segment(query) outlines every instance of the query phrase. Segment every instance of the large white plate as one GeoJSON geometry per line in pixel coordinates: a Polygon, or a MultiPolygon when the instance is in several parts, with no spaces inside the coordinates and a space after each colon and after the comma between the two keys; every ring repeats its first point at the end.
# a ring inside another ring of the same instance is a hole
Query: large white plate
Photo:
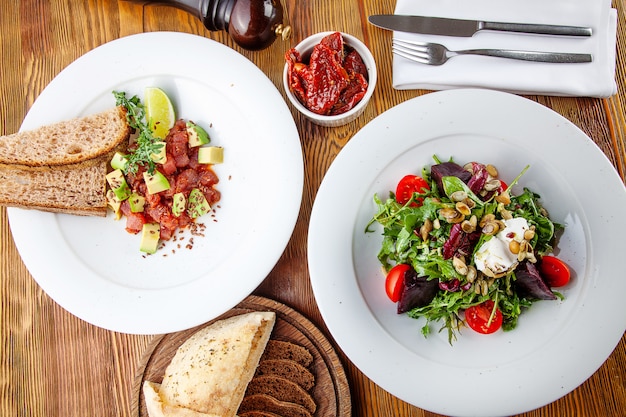
{"type": "Polygon", "coordinates": [[[200,219],[207,226],[203,237],[194,237],[193,250],[185,249],[190,237],[171,243],[152,256],[144,256],[138,250],[140,237],[124,231],[125,221],[114,221],[112,214],[103,219],[9,209],[11,230],[21,256],[35,280],[60,305],[77,316],[100,327],[127,333],[149,334],[179,331],[205,322],[230,309],[252,292],[271,270],[283,252],[294,228],[301,202],[303,179],[303,163],[299,136],[289,109],[274,85],[254,64],[230,48],[205,38],[181,33],[157,32],[125,37],[100,46],[79,58],[60,73],[39,96],[23,122],[22,131],[47,123],[93,113],[114,106],[113,89],[142,96],[145,86],[160,86],[171,96],[179,117],[193,120],[208,129],[213,143],[225,147],[225,162],[214,167],[221,180],[217,187],[223,195],[213,218],[200,219]]]}
{"type": "Polygon", "coordinates": [[[587,136],[566,119],[539,104],[514,95],[490,91],[469,89],[432,93],[403,103],[374,119],[351,139],[334,161],[322,183],[313,208],[309,231],[309,266],[314,293],[324,319],[337,342],[357,367],[376,383],[398,397],[421,408],[446,415],[463,416],[499,416],[516,414],[548,404],[576,388],[598,369],[618,343],[626,327],[626,282],[623,278],[623,262],[616,254],[626,233],[626,222],[622,214],[626,204],[625,186],[608,160],[587,136]],[[448,344],[446,331],[424,338],[419,331],[423,323],[395,313],[395,305],[387,300],[384,290],[384,279],[376,257],[382,240],[380,227],[367,235],[363,230],[376,209],[371,197],[376,193],[384,199],[405,173],[420,173],[423,166],[432,165],[435,154],[445,161],[450,156],[463,163],[475,160],[496,165],[503,179],[514,179],[526,164],[531,166],[519,183],[538,192],[554,219],[567,225],[559,244],[559,256],[573,268],[573,282],[561,289],[566,298],[563,302],[539,302],[523,314],[515,331],[485,336],[466,329],[452,346],[448,344]]]}

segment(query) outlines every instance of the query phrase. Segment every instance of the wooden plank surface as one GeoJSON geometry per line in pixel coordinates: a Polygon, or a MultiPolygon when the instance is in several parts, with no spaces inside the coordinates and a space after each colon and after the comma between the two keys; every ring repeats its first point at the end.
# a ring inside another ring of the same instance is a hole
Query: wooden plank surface
{"type": "MultiPolygon", "coordinates": [[[[103,43],[134,33],[167,30],[199,34],[225,44],[240,52],[261,68],[282,93],[281,77],[284,51],[304,37],[317,31],[338,30],[350,33],[364,40],[374,54],[380,75],[378,87],[365,113],[355,122],[339,128],[322,128],[294,115],[300,133],[305,159],[305,187],[301,210],[292,238],[279,262],[255,293],[281,302],[296,309],[328,334],[314,300],[307,269],[307,226],[316,192],[326,171],[339,151],[362,126],[387,109],[427,91],[395,91],[391,86],[390,33],[372,28],[365,20],[369,14],[393,12],[394,3],[374,0],[284,0],[288,21],[293,27],[293,38],[287,42],[277,42],[263,52],[242,51],[225,33],[209,33],[194,16],[163,6],[146,6],[114,0],[13,0],[0,2],[0,134],[16,132],[28,110],[44,87],[73,60],[103,43]]],[[[1,208],[0,216],[0,416],[130,416],[133,384],[139,361],[152,338],[111,332],[90,325],[64,311],[39,288],[23,264],[11,237],[6,210],[1,208]]],[[[624,180],[626,171],[626,132],[624,83],[626,79],[626,0],[613,0],[619,16],[617,74],[619,93],[609,99],[529,97],[558,112],[576,124],[600,146],[624,180]]],[[[553,416],[606,417],[624,416],[626,406],[626,338],[620,344],[602,367],[587,381],[567,396],[545,407],[521,415],[525,417],[553,416]]],[[[337,349],[349,379],[354,416],[432,417],[437,415],[403,402],[378,387],[362,373],[337,349]]],[[[177,51],[163,51],[165,60],[177,51]]]]}

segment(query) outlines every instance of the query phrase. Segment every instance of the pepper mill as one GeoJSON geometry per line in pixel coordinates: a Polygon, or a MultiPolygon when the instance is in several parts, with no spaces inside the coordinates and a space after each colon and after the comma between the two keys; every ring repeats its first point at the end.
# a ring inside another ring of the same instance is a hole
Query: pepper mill
{"type": "Polygon", "coordinates": [[[125,0],[137,3],[169,5],[196,15],[202,22],[206,28],[212,31],[225,30],[239,46],[249,50],[259,50],[264,49],[271,45],[279,35],[283,40],[290,38],[291,28],[283,24],[283,10],[280,0],[125,0]]]}

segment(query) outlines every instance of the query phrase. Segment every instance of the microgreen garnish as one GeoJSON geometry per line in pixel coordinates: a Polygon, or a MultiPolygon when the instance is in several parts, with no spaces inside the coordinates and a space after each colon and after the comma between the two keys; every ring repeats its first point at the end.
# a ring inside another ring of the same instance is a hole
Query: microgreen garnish
{"type": "Polygon", "coordinates": [[[152,158],[152,154],[158,154],[164,145],[163,142],[154,137],[146,121],[146,115],[144,107],[139,98],[136,95],[128,99],[125,92],[113,91],[116,101],[116,105],[120,105],[125,107],[127,111],[127,121],[130,127],[137,131],[136,143],[131,147],[130,152],[127,156],[128,163],[125,169],[125,173],[136,173],[138,169],[139,165],[147,166],[147,170],[151,175],[157,166],[152,158]]]}

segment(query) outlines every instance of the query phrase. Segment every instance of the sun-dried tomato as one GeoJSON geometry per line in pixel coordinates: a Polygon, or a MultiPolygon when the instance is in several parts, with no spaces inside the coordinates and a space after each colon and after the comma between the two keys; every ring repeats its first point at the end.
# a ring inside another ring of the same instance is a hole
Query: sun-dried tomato
{"type": "Polygon", "coordinates": [[[341,33],[335,32],[325,37],[313,49],[308,64],[303,62],[300,53],[294,49],[289,50],[285,55],[288,69],[288,79],[290,91],[312,112],[324,115],[334,115],[343,113],[354,107],[364,96],[368,86],[367,69],[360,56],[355,50],[345,45],[341,33]]]}
{"type": "Polygon", "coordinates": [[[323,38],[319,43],[326,46],[336,53],[338,59],[341,63],[344,59],[345,45],[343,40],[343,36],[339,32],[335,32],[323,38]]]}
{"type": "Polygon", "coordinates": [[[367,82],[368,76],[367,68],[362,59],[362,58],[356,50],[352,49],[345,57],[343,63],[344,63],[344,67],[349,74],[360,74],[364,77],[367,82]]]}
{"type": "Polygon", "coordinates": [[[338,54],[327,46],[319,43],[314,49],[310,59],[309,68],[312,75],[312,81],[307,87],[305,104],[308,109],[318,114],[329,114],[332,108],[349,84],[349,79],[348,74],[338,59],[338,54]]]}
{"type": "Polygon", "coordinates": [[[364,96],[367,90],[367,81],[362,75],[357,73],[352,75],[350,78],[350,82],[346,89],[342,93],[337,102],[333,106],[330,113],[332,115],[341,114],[346,112],[353,108],[364,96]]]}

